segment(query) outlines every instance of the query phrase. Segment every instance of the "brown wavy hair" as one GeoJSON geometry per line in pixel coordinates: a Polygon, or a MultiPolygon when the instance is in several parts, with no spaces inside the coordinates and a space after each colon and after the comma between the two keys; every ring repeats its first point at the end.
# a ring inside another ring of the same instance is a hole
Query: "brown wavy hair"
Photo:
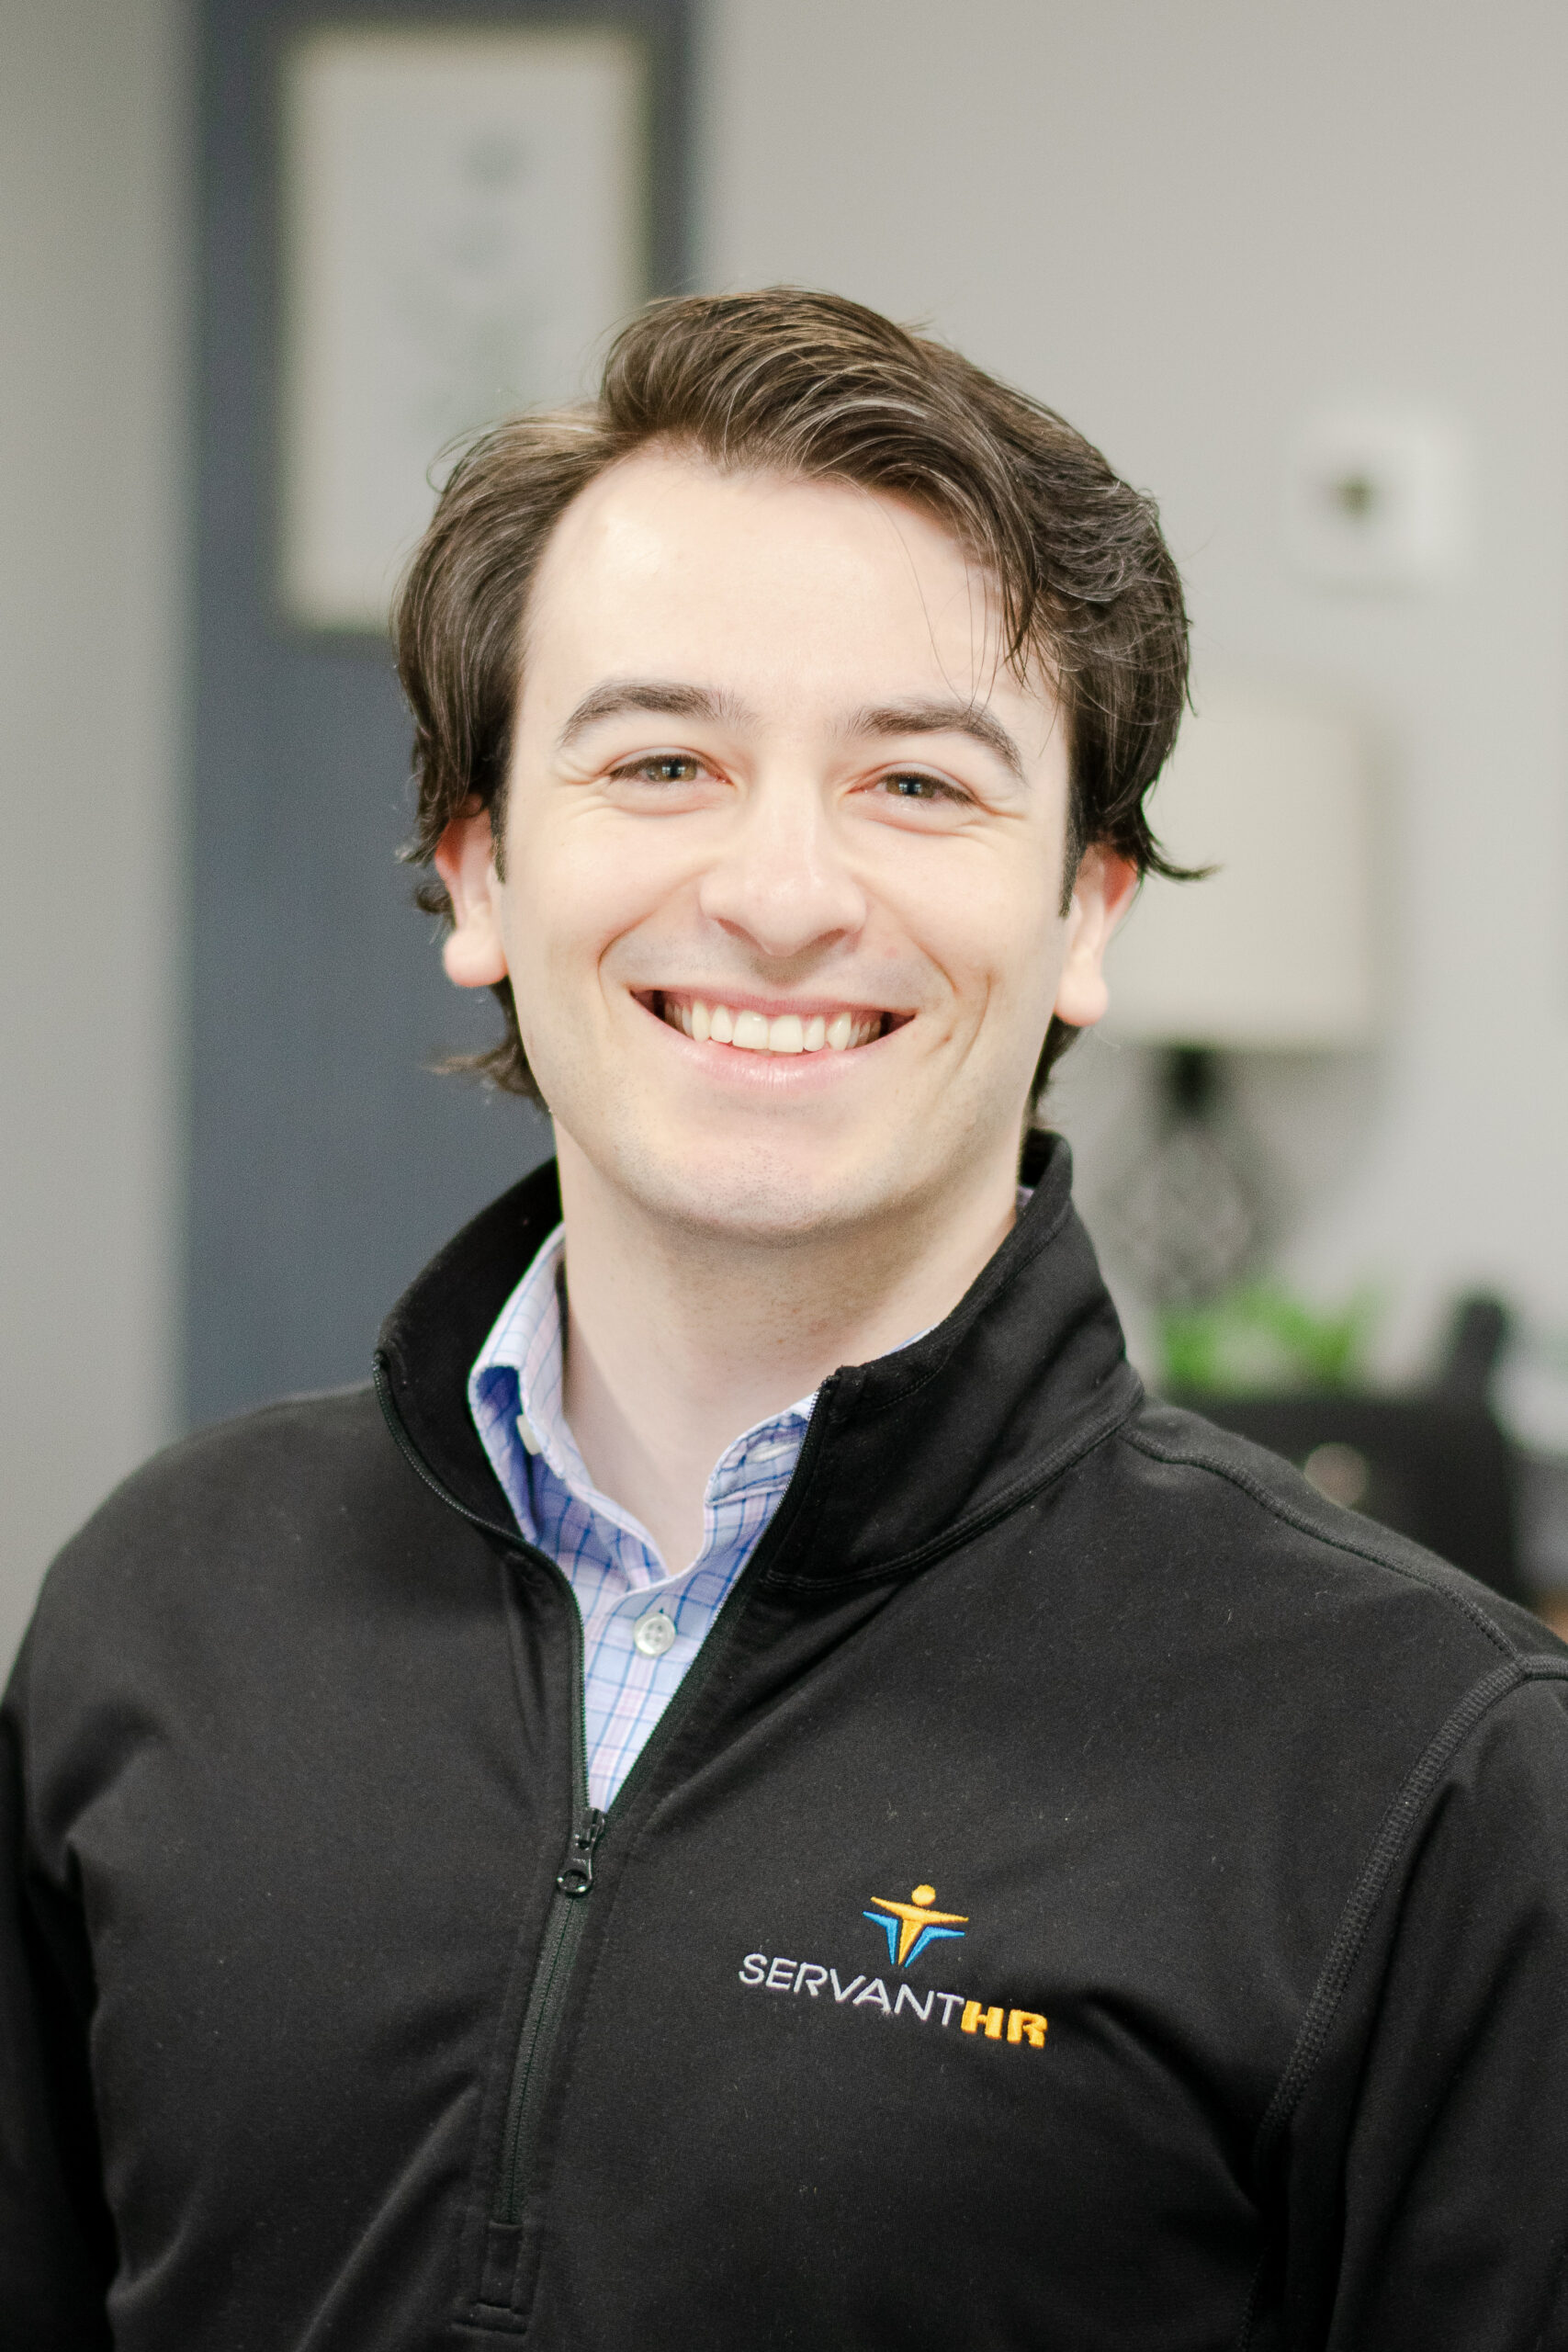
{"type": "MultiPolygon", "coordinates": [[[[530,586],[551,531],[570,502],[604,469],[650,443],[693,449],[720,469],[840,481],[911,500],[948,528],[996,586],[1007,661],[1020,675],[1038,663],[1058,698],[1068,735],[1070,789],[1065,904],[1084,847],[1104,843],[1146,871],[1187,877],[1163,857],[1147,820],[1145,799],[1174,742],[1187,695],[1188,625],[1180,581],[1149,497],[1122,482],[1101,455],[1052,410],[990,377],[949,348],[840,296],[782,288],[738,295],[682,297],[649,305],[612,344],[596,399],[570,409],[523,414],[481,434],[457,458],[400,587],[395,622],[399,675],[413,716],[418,819],[405,858],[427,866],[446,826],[474,797],[491,809],[499,848],[514,714],[522,684],[523,617],[530,586]]],[[[497,985],[506,1034],[491,1051],[452,1060],[509,1091],[539,1098],[523,1047],[509,980],[497,985]]],[[[1076,1032],[1054,1016],[1037,1070],[1036,1095],[1076,1032]]],[[[429,878],[416,895],[427,912],[450,915],[446,888],[429,878]]]]}

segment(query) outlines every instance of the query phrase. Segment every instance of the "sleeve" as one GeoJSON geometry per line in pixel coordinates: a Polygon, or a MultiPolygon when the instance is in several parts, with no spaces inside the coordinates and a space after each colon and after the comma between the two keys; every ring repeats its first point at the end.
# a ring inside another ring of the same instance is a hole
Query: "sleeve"
{"type": "Polygon", "coordinates": [[[1541,1661],[1540,1676],[1522,1684],[1504,1668],[1500,1696],[1479,1690],[1437,1744],[1391,1811],[1306,2024],[1305,2086],[1283,2136],[1287,2182],[1282,2301],[1291,2352],[1568,2352],[1568,1661],[1541,1661]]]}
{"type": "Polygon", "coordinates": [[[112,2343],[104,2299],[114,2267],[114,2235],[102,2189],[87,2045],[93,1995],[91,1960],[84,1920],[69,1889],[51,1883],[37,1862],[28,1826],[26,1693],[30,1645],[25,1645],[0,1712],[0,2344],[38,2352],[97,2352],[112,2343]]]}

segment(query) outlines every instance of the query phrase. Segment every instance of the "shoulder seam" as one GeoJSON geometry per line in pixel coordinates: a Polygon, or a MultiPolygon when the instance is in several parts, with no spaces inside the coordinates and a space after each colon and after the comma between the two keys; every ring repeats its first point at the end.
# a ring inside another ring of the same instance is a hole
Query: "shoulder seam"
{"type": "Polygon", "coordinates": [[[1360,1544],[1327,1532],[1235,1465],[1206,1460],[1197,1453],[1163,1449],[1149,1440],[1146,1432],[1125,1427],[1122,1433],[1126,1442],[1157,1461],[1198,1470],[1233,1485],[1283,1522],[1325,1545],[1418,1584],[1466,1617],[1507,1660],[1521,1663],[1529,1654],[1517,1647],[1502,1627],[1466,1595],[1450,1590],[1370,1544],[1360,1544]]]}
{"type": "Polygon", "coordinates": [[[1256,2173],[1294,2110],[1326,2045],[1333,2020],[1364,1943],[1373,1913],[1441,1772],[1494,1707],[1515,1691],[1535,1681],[1568,1681],[1568,1660],[1519,1658],[1504,1661],[1469,1690],[1426,1747],[1388,1807],[1357,1883],[1346,1905],[1281,2077],[1257,2134],[1252,2156],[1256,2173]]]}

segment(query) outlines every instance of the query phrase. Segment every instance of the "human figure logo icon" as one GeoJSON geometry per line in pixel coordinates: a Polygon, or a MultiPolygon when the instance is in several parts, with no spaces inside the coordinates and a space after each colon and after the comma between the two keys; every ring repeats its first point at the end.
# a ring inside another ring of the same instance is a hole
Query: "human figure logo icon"
{"type": "Polygon", "coordinates": [[[935,1888],[927,1883],[914,1886],[908,1903],[879,1897],[872,1898],[877,1908],[866,1910],[863,1916],[881,1928],[886,1939],[890,1962],[901,1970],[910,1966],[931,1944],[939,1939],[962,1939],[968,1915],[950,1914],[935,1909],[935,1888]]]}

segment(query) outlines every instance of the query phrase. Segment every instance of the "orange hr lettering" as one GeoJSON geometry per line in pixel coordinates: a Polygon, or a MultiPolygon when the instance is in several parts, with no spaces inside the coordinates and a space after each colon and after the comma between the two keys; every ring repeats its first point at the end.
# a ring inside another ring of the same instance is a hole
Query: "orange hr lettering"
{"type": "Polygon", "coordinates": [[[961,2018],[961,2030],[972,2034],[981,2028],[987,2038],[999,2039],[1002,2035],[1005,2012],[1000,2007],[983,2007],[978,2000],[970,2000],[965,2004],[961,2018]]]}
{"type": "Polygon", "coordinates": [[[1017,2044],[1025,2041],[1035,2049],[1043,2048],[1047,2029],[1047,2019],[1039,2014],[1013,2008],[1009,2014],[1007,2034],[1008,2042],[1017,2044]]]}

